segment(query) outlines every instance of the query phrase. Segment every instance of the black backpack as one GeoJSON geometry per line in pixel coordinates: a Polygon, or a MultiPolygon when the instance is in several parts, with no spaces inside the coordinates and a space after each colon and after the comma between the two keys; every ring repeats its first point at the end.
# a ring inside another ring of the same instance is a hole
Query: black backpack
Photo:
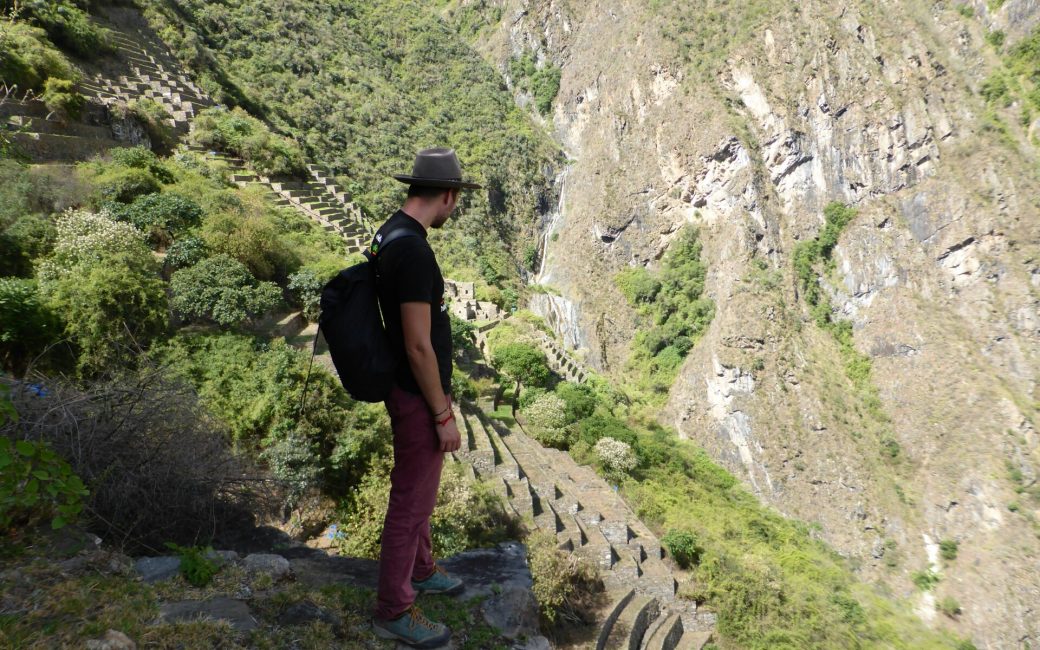
{"type": "Polygon", "coordinates": [[[354,399],[367,402],[380,402],[387,398],[394,384],[396,363],[384,326],[378,301],[376,260],[380,252],[393,241],[418,234],[407,229],[398,229],[391,232],[365,252],[366,261],[343,270],[324,286],[320,299],[319,330],[323,333],[336,369],[343,386],[354,399]]]}

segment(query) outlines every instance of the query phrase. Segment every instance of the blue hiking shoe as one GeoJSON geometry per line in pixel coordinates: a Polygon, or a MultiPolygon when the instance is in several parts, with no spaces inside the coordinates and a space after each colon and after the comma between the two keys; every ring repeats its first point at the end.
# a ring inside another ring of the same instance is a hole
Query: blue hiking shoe
{"type": "Polygon", "coordinates": [[[444,645],[451,639],[451,631],[443,624],[432,622],[423,615],[420,609],[413,605],[404,615],[392,620],[373,618],[372,623],[373,631],[379,638],[396,640],[415,648],[436,648],[444,645]]]}
{"type": "Polygon", "coordinates": [[[463,580],[449,576],[445,570],[440,567],[435,565],[435,569],[432,575],[421,581],[412,581],[411,585],[414,590],[420,593],[450,595],[455,595],[461,593],[465,587],[463,580]]]}

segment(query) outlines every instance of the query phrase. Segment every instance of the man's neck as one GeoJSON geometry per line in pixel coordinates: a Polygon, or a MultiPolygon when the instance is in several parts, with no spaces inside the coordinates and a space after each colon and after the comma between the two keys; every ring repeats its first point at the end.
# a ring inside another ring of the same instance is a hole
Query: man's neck
{"type": "Polygon", "coordinates": [[[408,198],[405,202],[401,209],[405,214],[421,224],[425,230],[429,230],[437,215],[433,207],[426,202],[412,198],[408,198]]]}

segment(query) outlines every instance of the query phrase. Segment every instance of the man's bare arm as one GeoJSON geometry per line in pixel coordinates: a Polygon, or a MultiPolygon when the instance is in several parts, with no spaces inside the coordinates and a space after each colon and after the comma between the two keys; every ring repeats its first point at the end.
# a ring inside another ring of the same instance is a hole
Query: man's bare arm
{"type": "MultiPolygon", "coordinates": [[[[407,302],[401,304],[401,311],[403,335],[408,362],[418,385],[432,414],[444,411],[451,405],[441,386],[438,364],[431,340],[431,304],[426,302],[407,302]]],[[[454,420],[449,420],[445,425],[436,427],[442,450],[447,452],[459,450],[461,438],[454,420]]],[[[443,420],[447,412],[437,418],[443,420]]]]}

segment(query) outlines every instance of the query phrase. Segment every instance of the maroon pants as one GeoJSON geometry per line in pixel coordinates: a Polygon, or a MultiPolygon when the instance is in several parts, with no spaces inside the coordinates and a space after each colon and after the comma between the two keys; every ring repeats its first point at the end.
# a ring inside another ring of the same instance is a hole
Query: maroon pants
{"type": "Polygon", "coordinates": [[[391,419],[393,433],[394,467],[391,473],[391,491],[381,541],[376,617],[383,619],[395,618],[410,608],[416,596],[410,582],[428,577],[434,570],[430,524],[430,518],[436,502],[444,456],[441,451],[432,416],[423,397],[395,387],[385,403],[391,419]]]}

